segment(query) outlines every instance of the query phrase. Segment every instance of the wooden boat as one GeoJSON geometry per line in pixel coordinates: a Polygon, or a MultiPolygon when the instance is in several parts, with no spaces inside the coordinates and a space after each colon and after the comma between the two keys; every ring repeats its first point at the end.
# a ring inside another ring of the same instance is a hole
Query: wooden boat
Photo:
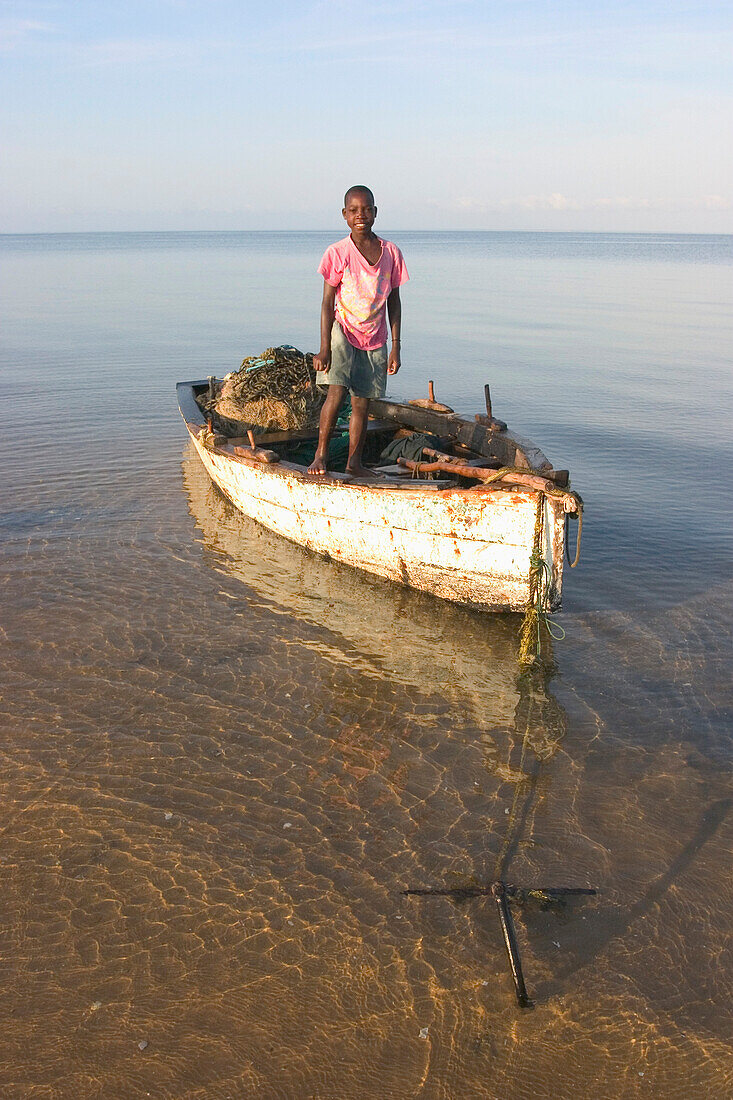
{"type": "Polygon", "coordinates": [[[538,447],[512,433],[492,416],[487,386],[487,415],[479,415],[472,421],[448,411],[437,411],[430,400],[414,404],[383,400],[371,402],[367,449],[377,453],[401,431],[428,432],[441,438],[442,450],[430,452],[427,461],[375,467],[373,479],[354,479],[345,474],[309,475],[305,467],[281,456],[294,441],[316,437],[312,431],[270,432],[247,445],[246,437],[232,439],[214,434],[197,399],[207,396],[212,380],[178,383],[179,408],[194,445],[212,481],[238,509],[271,530],[323,556],[445,599],[485,611],[522,611],[534,603],[542,610],[558,610],[561,602],[567,514],[577,514],[582,502],[568,489],[568,472],[555,470],[538,447]]]}

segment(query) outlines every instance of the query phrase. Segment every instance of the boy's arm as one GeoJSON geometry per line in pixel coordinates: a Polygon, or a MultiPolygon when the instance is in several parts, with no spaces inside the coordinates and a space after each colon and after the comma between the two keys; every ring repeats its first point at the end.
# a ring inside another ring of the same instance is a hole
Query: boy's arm
{"type": "Polygon", "coordinates": [[[392,339],[392,347],[388,360],[387,373],[392,376],[399,371],[401,364],[400,346],[401,342],[401,302],[399,288],[395,287],[388,296],[387,307],[392,339]]]}
{"type": "Polygon", "coordinates": [[[315,371],[328,371],[331,361],[331,334],[335,313],[335,300],[336,288],[330,284],[324,278],[324,285],[321,309],[320,330],[320,349],[313,361],[315,371]]]}

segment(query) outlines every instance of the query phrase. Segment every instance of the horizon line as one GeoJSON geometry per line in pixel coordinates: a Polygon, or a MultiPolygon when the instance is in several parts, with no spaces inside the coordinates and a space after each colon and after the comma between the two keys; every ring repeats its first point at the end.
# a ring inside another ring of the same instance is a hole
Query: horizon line
{"type": "MultiPolygon", "coordinates": [[[[471,234],[489,233],[496,234],[556,235],[681,236],[733,236],[733,231],[658,230],[563,229],[472,229],[447,227],[424,229],[394,229],[385,231],[391,233],[434,233],[471,234]]],[[[100,229],[68,230],[0,230],[0,237],[61,236],[108,235],[199,234],[220,234],[247,233],[288,235],[310,233],[317,234],[333,232],[333,227],[305,229],[182,229],[100,229]]]]}

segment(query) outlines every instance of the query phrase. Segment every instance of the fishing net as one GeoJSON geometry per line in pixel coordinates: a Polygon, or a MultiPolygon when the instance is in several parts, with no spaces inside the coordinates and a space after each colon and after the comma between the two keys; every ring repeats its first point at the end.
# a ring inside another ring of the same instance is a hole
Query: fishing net
{"type": "Polygon", "coordinates": [[[285,345],[267,349],[259,355],[245,358],[237,371],[227,375],[213,398],[206,396],[202,403],[207,416],[212,420],[215,430],[230,436],[239,435],[244,429],[252,429],[261,433],[271,431],[305,429],[317,426],[325,388],[317,387],[312,354],[301,352],[292,346],[285,345]]]}

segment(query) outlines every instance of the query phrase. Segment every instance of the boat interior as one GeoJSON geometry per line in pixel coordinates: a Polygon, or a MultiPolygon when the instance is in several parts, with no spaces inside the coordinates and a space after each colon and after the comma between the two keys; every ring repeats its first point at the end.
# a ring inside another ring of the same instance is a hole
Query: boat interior
{"type": "MultiPolygon", "coordinates": [[[[472,420],[455,414],[453,410],[435,401],[431,383],[430,398],[407,403],[379,400],[372,401],[362,463],[370,472],[370,477],[357,479],[345,472],[348,443],[349,399],[339,416],[330,444],[328,479],[378,485],[383,488],[429,488],[433,490],[480,488],[492,472],[509,467],[539,474],[559,485],[567,484],[567,471],[554,471],[543,453],[526,440],[520,440],[490,415],[478,415],[472,420]]],[[[317,426],[291,430],[265,431],[212,415],[210,402],[216,379],[178,384],[178,397],[182,415],[192,430],[208,429],[208,444],[242,457],[284,466],[305,475],[314,456],[318,433],[317,426]]],[[[503,481],[496,489],[511,487],[503,481]]]]}

